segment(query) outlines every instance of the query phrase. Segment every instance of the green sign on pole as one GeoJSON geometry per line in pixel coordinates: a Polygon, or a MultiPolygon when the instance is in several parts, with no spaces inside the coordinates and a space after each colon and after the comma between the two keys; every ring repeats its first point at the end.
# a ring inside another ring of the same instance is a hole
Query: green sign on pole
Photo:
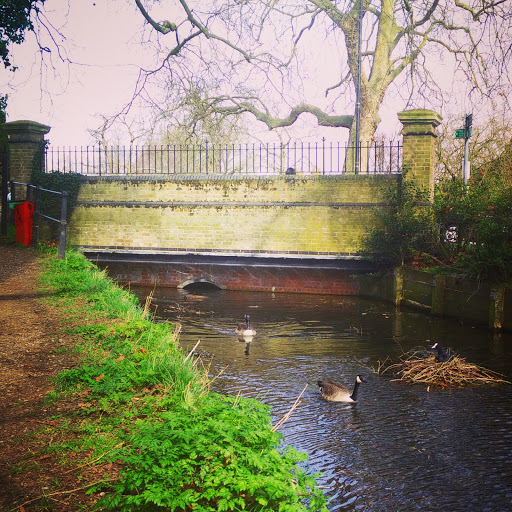
{"type": "Polygon", "coordinates": [[[463,138],[468,138],[472,136],[472,130],[471,128],[467,130],[467,136],[466,134],[466,130],[464,129],[459,129],[455,130],[455,137],[456,139],[463,138]]]}

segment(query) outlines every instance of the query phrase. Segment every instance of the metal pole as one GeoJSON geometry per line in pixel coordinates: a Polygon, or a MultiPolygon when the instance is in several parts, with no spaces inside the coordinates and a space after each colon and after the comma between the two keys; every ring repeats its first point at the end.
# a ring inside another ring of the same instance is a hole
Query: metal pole
{"type": "Polygon", "coordinates": [[[58,255],[58,259],[65,259],[66,236],[67,224],[67,211],[68,195],[69,195],[67,191],[63,191],[61,198],[61,210],[60,221],[59,238],[58,255]]]}
{"type": "Polygon", "coordinates": [[[470,176],[470,172],[469,151],[469,138],[465,137],[464,153],[463,172],[463,178],[464,184],[467,184],[470,176]]]}
{"type": "Polygon", "coordinates": [[[101,142],[98,142],[98,150],[99,168],[99,176],[101,176],[101,153],[102,149],[101,142]]]}
{"type": "Polygon", "coordinates": [[[324,176],[325,172],[325,137],[323,137],[322,140],[322,173],[324,176]]]}
{"type": "Polygon", "coordinates": [[[464,153],[464,157],[463,180],[466,185],[470,176],[469,148],[469,139],[472,133],[472,125],[473,115],[468,113],[465,117],[465,123],[464,132],[465,140],[464,153]]]}
{"type": "MultiPolygon", "coordinates": [[[[40,186],[36,186],[35,199],[35,205],[33,215],[33,224],[32,241],[32,245],[36,246],[38,242],[39,220],[40,209],[41,199],[41,193],[40,186]]],[[[27,190],[31,186],[27,185],[27,190]]]]}
{"type": "Polygon", "coordinates": [[[206,174],[208,174],[208,141],[206,138],[205,143],[205,149],[206,167],[206,174]]]}
{"type": "Polygon", "coordinates": [[[2,186],[1,207],[1,216],[0,233],[3,237],[7,235],[8,216],[8,200],[7,198],[8,194],[9,172],[8,143],[7,134],[4,132],[5,114],[2,110],[0,113],[0,166],[2,170],[1,182],[2,186]]]}
{"type": "MultiPolygon", "coordinates": [[[[9,170],[9,160],[7,150],[1,154],[1,160],[0,164],[2,168],[2,189],[1,206],[2,210],[1,215],[1,236],[7,236],[8,214],[9,214],[8,201],[7,196],[8,198],[9,170]]],[[[12,193],[11,195],[11,200],[13,200],[12,193]]]]}
{"type": "Polygon", "coordinates": [[[355,152],[355,161],[354,170],[355,174],[359,174],[360,170],[360,128],[361,106],[361,85],[362,63],[362,57],[361,53],[362,45],[362,29],[363,7],[363,0],[359,0],[358,25],[358,70],[356,92],[356,107],[355,111],[356,117],[355,152]]]}

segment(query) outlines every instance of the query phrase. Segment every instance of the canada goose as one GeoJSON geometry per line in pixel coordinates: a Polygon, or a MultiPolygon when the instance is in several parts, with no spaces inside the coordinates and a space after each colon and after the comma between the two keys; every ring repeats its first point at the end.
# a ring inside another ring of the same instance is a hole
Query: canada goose
{"type": "Polygon", "coordinates": [[[255,336],[256,335],[256,331],[250,326],[250,317],[247,313],[245,316],[245,325],[242,323],[238,324],[238,326],[235,330],[235,334],[244,339],[251,338],[255,336]]]}
{"type": "Polygon", "coordinates": [[[436,343],[431,347],[434,351],[435,349],[437,350],[437,354],[435,357],[435,361],[440,362],[446,362],[450,360],[451,356],[447,353],[442,345],[438,343],[436,343]]]}
{"type": "Polygon", "coordinates": [[[361,375],[357,375],[352,393],[350,391],[348,387],[342,384],[326,381],[318,381],[317,384],[320,388],[320,395],[325,399],[329,401],[346,402],[355,402],[357,399],[358,388],[361,383],[366,381],[361,375]]]}

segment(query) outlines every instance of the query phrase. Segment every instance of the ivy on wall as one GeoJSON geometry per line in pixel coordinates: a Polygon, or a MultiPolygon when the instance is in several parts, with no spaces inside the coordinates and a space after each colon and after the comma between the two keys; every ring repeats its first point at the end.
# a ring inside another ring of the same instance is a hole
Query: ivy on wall
{"type": "MultiPolygon", "coordinates": [[[[82,180],[81,174],[56,172],[46,173],[42,171],[42,167],[40,162],[40,158],[35,158],[33,169],[31,175],[30,183],[36,186],[39,186],[45,189],[59,192],[68,191],[67,219],[69,220],[75,207],[82,180]]],[[[43,192],[41,196],[40,212],[44,215],[46,215],[55,219],[60,219],[61,211],[61,195],[43,192]]],[[[58,223],[52,223],[51,229],[54,233],[58,228],[58,223]]]]}

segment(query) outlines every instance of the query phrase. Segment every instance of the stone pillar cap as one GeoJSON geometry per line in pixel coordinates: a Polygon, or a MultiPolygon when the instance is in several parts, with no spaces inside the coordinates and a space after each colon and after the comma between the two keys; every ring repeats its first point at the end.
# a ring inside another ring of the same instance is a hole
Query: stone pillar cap
{"type": "Polygon", "coordinates": [[[435,135],[435,128],[442,122],[442,116],[435,111],[424,109],[412,109],[398,113],[398,118],[403,125],[402,134],[405,135],[435,135]]]}
{"type": "Polygon", "coordinates": [[[34,132],[43,134],[46,134],[50,131],[51,127],[47,125],[35,121],[27,120],[17,120],[19,121],[6,122],[4,125],[5,130],[9,133],[24,131],[22,132],[34,132]]]}
{"type": "Polygon", "coordinates": [[[407,110],[398,113],[398,117],[402,124],[418,123],[423,124],[428,123],[437,126],[441,123],[442,119],[441,115],[434,111],[426,109],[413,109],[407,110]]]}

